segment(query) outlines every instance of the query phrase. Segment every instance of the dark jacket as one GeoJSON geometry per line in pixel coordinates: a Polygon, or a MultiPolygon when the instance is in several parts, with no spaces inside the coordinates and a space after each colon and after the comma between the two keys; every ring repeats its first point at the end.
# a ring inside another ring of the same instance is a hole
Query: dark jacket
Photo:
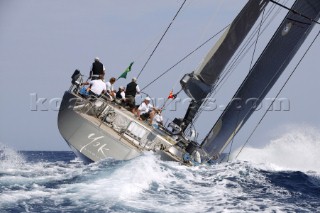
{"type": "Polygon", "coordinates": [[[116,92],[116,98],[118,99],[122,99],[121,92],[120,90],[116,92]]]}
{"type": "Polygon", "coordinates": [[[104,74],[103,65],[101,62],[97,61],[95,61],[92,65],[92,71],[91,69],[92,75],[100,75],[104,74]]]}
{"type": "Polygon", "coordinates": [[[126,98],[127,96],[131,96],[135,97],[137,92],[136,88],[137,84],[138,83],[132,82],[128,84],[125,91],[126,91],[126,98]]]}

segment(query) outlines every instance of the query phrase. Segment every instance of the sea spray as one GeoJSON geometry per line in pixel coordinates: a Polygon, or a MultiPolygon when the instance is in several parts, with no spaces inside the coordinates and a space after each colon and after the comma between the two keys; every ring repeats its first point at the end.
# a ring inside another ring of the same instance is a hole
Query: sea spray
{"type": "Polygon", "coordinates": [[[67,152],[33,152],[17,153],[13,155],[6,154],[8,162],[15,162],[16,156],[24,155],[25,161],[21,164],[12,163],[3,169],[0,179],[0,206],[1,212],[169,212],[256,212],[316,212],[320,210],[320,185],[319,178],[313,174],[296,171],[279,171],[263,169],[264,164],[258,165],[254,162],[246,162],[241,160],[213,165],[203,165],[195,167],[190,167],[174,162],[168,162],[160,160],[158,155],[147,153],[129,161],[119,161],[110,159],[86,165],[74,160],[75,156],[67,152]]]}
{"type": "MultiPolygon", "coordinates": [[[[288,128],[287,132],[278,138],[273,140],[263,148],[252,148],[248,147],[244,149],[239,156],[237,160],[245,161],[249,161],[256,164],[262,164],[265,166],[269,165],[272,168],[276,170],[292,170],[308,172],[314,171],[314,172],[320,173],[320,163],[319,159],[320,153],[320,131],[312,127],[308,126],[298,126],[288,128]]],[[[239,152],[237,149],[234,153],[235,154],[239,152]]]]}
{"type": "Polygon", "coordinates": [[[1,171],[5,170],[9,168],[15,168],[20,166],[25,163],[25,160],[23,156],[21,155],[16,151],[1,143],[0,144],[0,169],[1,171]]]}

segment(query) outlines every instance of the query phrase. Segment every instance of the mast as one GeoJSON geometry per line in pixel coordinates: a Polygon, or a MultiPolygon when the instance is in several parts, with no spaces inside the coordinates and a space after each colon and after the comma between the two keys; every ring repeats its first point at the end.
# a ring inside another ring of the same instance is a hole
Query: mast
{"type": "Polygon", "coordinates": [[[182,128],[184,131],[194,117],[204,100],[213,88],[223,70],[253,26],[270,0],[249,0],[247,3],[215,45],[209,52],[200,66],[194,73],[185,75],[180,82],[185,92],[192,100],[183,121],[185,122],[182,128]]]}
{"type": "Polygon", "coordinates": [[[261,102],[280,76],[303,43],[315,24],[314,20],[318,20],[320,13],[320,0],[297,0],[292,7],[293,11],[298,11],[305,16],[302,16],[290,10],[268,44],[236,93],[220,117],[206,137],[200,146],[209,158],[217,158],[252,114],[256,108],[261,102]],[[309,19],[304,17],[309,17],[309,19]]]}

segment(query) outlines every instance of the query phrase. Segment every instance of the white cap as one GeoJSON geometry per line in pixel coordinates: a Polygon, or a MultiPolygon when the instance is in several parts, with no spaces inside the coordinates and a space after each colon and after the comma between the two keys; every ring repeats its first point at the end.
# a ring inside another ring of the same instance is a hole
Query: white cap
{"type": "Polygon", "coordinates": [[[99,57],[95,57],[95,61],[99,61],[100,60],[99,57]]]}
{"type": "Polygon", "coordinates": [[[132,79],[133,82],[136,82],[137,80],[136,76],[135,78],[134,76],[132,79]]]}
{"type": "Polygon", "coordinates": [[[124,87],[122,86],[118,87],[123,90],[124,90],[124,87]]]}
{"type": "Polygon", "coordinates": [[[152,100],[148,97],[146,97],[145,100],[149,101],[152,100]]]}

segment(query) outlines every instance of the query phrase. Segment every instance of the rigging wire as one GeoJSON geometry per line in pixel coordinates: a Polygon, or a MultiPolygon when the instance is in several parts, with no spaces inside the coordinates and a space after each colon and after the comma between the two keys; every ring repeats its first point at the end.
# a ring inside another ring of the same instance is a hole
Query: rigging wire
{"type": "Polygon", "coordinates": [[[143,58],[146,53],[147,55],[148,50],[152,48],[152,46],[156,43],[158,39],[161,35],[160,33],[157,35],[153,37],[155,38],[151,39],[151,40],[146,46],[145,44],[145,48],[137,54],[132,61],[138,61],[142,60],[142,56],[143,58]]]}
{"type": "MultiPolygon", "coordinates": [[[[239,51],[239,53],[234,56],[230,63],[225,70],[227,70],[220,76],[222,76],[214,86],[215,87],[212,91],[208,96],[208,97],[213,96],[218,93],[218,92],[222,87],[226,81],[230,76],[242,60],[245,55],[246,55],[253,45],[254,44],[250,42],[254,39],[253,38],[257,33],[259,26],[251,33],[251,34],[242,46],[239,51]]],[[[261,36],[264,32],[281,10],[281,8],[279,8],[275,13],[268,23],[264,28],[261,33],[261,36]]],[[[265,19],[262,24],[266,23],[265,22],[269,17],[272,13],[275,7],[275,5],[273,5],[268,11],[265,19]]],[[[194,123],[198,119],[203,110],[201,108],[197,113],[193,121],[194,123]]],[[[204,103],[203,105],[205,106],[207,104],[208,98],[204,103]]],[[[286,0],[287,4],[288,0],[286,0]]]]}
{"type": "MultiPolygon", "coordinates": [[[[235,60],[233,60],[232,64],[230,64],[228,69],[223,75],[220,81],[218,82],[217,87],[214,92],[215,94],[219,92],[219,91],[231,75],[235,70],[236,68],[241,62],[245,56],[253,46],[253,43],[250,44],[251,40],[253,39],[254,35],[252,35],[250,39],[249,37],[247,44],[245,46],[238,55],[237,55],[235,60]],[[249,45],[249,49],[248,47],[249,45]]],[[[280,13],[281,9],[282,8],[279,8],[274,15],[270,20],[268,23],[264,28],[261,34],[265,33],[264,32],[272,22],[276,16],[280,13]]],[[[256,28],[255,34],[257,33],[257,29],[256,28]]],[[[272,12],[274,8],[275,7],[273,7],[272,12]]],[[[270,11],[269,16],[271,13],[270,11]]],[[[287,4],[288,0],[286,2],[287,4]]]]}
{"type": "Polygon", "coordinates": [[[140,90],[143,90],[150,86],[152,84],[160,78],[171,70],[187,58],[202,47],[215,37],[218,35],[228,27],[230,26],[230,24],[226,26],[214,35],[208,39],[195,49],[191,52],[181,59],[175,64],[161,74],[157,77],[144,87],[140,90]]]}
{"type": "Polygon", "coordinates": [[[188,0],[184,0],[182,4],[172,20],[162,36],[159,41],[150,55],[148,59],[142,68],[137,77],[138,79],[139,77],[150,60],[156,50],[160,44],[162,40],[168,31],[172,24],[175,20],[182,8],[186,2],[188,0]]]}
{"type": "MultiPolygon", "coordinates": [[[[247,42],[244,47],[240,50],[239,54],[238,54],[227,68],[226,70],[227,70],[222,76],[221,80],[217,83],[217,89],[213,92],[215,92],[215,94],[219,91],[228,79],[230,76],[235,70],[240,63],[247,54],[254,44],[255,43],[250,43],[254,36],[257,32],[257,28],[256,30],[247,41],[247,42]]],[[[264,28],[261,34],[265,33],[264,32],[268,27],[274,19],[279,13],[281,9],[279,7],[279,9],[272,18],[269,22],[264,28]]]]}
{"type": "MultiPolygon", "coordinates": [[[[232,73],[237,66],[240,62],[243,59],[240,57],[246,55],[250,48],[252,47],[253,43],[250,46],[251,40],[252,42],[254,40],[254,36],[257,34],[260,27],[261,26],[259,26],[255,28],[255,29],[250,35],[243,45],[242,46],[239,51],[231,61],[231,63],[229,63],[225,70],[227,70],[224,75],[225,76],[230,72],[232,73]],[[249,49],[248,47],[249,45],[249,49]],[[239,63],[237,63],[238,61],[239,63]]],[[[273,11],[275,7],[276,6],[274,6],[270,8],[268,12],[265,21],[270,16],[273,11]]],[[[269,25],[268,25],[264,28],[263,33],[264,31],[269,25]]],[[[273,18],[270,20],[273,20],[274,16],[273,18]]],[[[263,23],[264,25],[264,20],[263,23]]],[[[221,81],[223,80],[222,78],[221,81]]]]}
{"type": "Polygon", "coordinates": [[[199,38],[197,42],[199,43],[205,39],[205,35],[207,35],[210,31],[218,18],[219,17],[221,16],[221,12],[223,7],[226,3],[226,1],[224,0],[220,0],[216,2],[217,6],[215,6],[213,11],[211,17],[210,17],[208,22],[201,32],[199,32],[199,38]]]}
{"type": "Polygon", "coordinates": [[[258,41],[260,36],[260,32],[263,22],[264,15],[265,9],[262,14],[262,16],[261,20],[257,34],[257,38],[255,43],[254,50],[253,52],[251,61],[249,69],[251,70],[255,54],[257,46],[258,41]]]}
{"type": "MultiPolygon", "coordinates": [[[[184,57],[171,67],[165,71],[160,75],[153,80],[151,82],[141,89],[142,90],[146,89],[148,87],[164,75],[170,71],[179,64],[195,52],[211,40],[218,35],[223,31],[230,26],[230,24],[226,26],[217,33],[208,39],[195,49],[184,57]]],[[[242,49],[246,49],[246,48],[256,33],[257,29],[250,35],[250,37],[242,49]]],[[[245,50],[241,50],[238,57],[236,57],[233,60],[232,64],[235,64],[235,62],[244,51],[245,50]]],[[[268,14],[266,17],[269,17],[273,10],[275,6],[273,6],[269,9],[268,14]]],[[[281,8],[279,8],[276,15],[271,19],[273,20],[278,13],[280,12],[281,8]]],[[[263,31],[270,25],[271,21],[270,21],[263,31]]],[[[233,66],[231,66],[232,68],[229,68],[229,71],[233,68],[235,67],[233,66]]],[[[288,0],[286,0],[287,3],[288,0]]],[[[249,46],[252,47],[252,46],[253,45],[249,46]]]]}
{"type": "MultiPolygon", "coordinates": [[[[257,33],[261,25],[262,26],[272,13],[276,5],[272,5],[274,6],[271,6],[267,13],[265,20],[262,19],[262,24],[260,23],[260,26],[258,26],[253,31],[249,36],[244,43],[240,48],[238,52],[232,59],[228,66],[224,69],[227,71],[225,71],[221,74],[222,78],[218,79],[218,82],[212,87],[214,87],[207,97],[211,97],[218,93],[218,92],[222,87],[226,81],[230,76],[233,72],[240,62],[237,61],[241,61],[245,55],[246,55],[253,45],[253,44],[254,43],[250,44],[253,39],[253,38],[257,33]]],[[[211,98],[207,98],[204,102],[202,107],[200,107],[193,120],[192,119],[192,123],[195,123],[198,119],[201,113],[204,111],[205,107],[210,99],[211,98]]],[[[280,11],[282,9],[281,8],[279,8],[269,22],[265,27],[262,32],[261,35],[280,11]]]]}
{"type": "MultiPolygon", "coordinates": [[[[198,35],[201,35],[196,37],[198,37],[196,44],[201,44],[202,40],[203,42],[205,38],[206,40],[205,36],[212,27],[218,18],[216,18],[221,16],[221,9],[226,2],[225,0],[219,0],[216,2],[217,6],[215,6],[213,12],[212,10],[212,14],[208,20],[209,20],[206,25],[207,26],[203,27],[201,31],[199,31],[198,35]]],[[[177,78],[177,79],[174,84],[172,89],[175,89],[177,86],[178,84],[180,87],[180,78],[184,75],[186,71],[185,72],[187,66],[189,65],[185,64],[179,68],[180,72],[177,78]]],[[[196,68],[193,70],[197,70],[199,68],[196,68]]],[[[200,63],[198,66],[199,66],[202,64],[200,63]]],[[[187,69],[189,69],[188,67],[187,69]]]]}
{"type": "MultiPolygon", "coordinates": [[[[167,98],[167,99],[163,105],[162,109],[166,109],[175,99],[174,97],[169,103],[166,102],[170,99],[167,98]]],[[[183,91],[183,89],[180,89],[174,96],[176,97],[179,93],[183,91]]]]}
{"type": "MultiPolygon", "coordinates": [[[[233,59],[226,69],[228,71],[224,72],[224,73],[222,77],[219,81],[217,85],[217,87],[220,86],[220,87],[216,92],[216,94],[226,81],[230,75],[232,73],[242,60],[243,58],[248,52],[253,45],[253,41],[252,43],[250,42],[254,40],[253,39],[253,37],[257,34],[260,27],[261,26],[258,26],[249,37],[239,52],[233,59]]],[[[265,33],[264,32],[268,27],[274,19],[279,13],[281,9],[280,7],[275,13],[273,17],[271,18],[269,22],[264,28],[261,34],[265,33]]],[[[262,25],[266,21],[273,11],[275,7],[276,6],[272,6],[267,13],[265,21],[263,21],[262,25]]]]}
{"type": "MultiPolygon", "coordinates": [[[[260,36],[260,32],[263,22],[264,18],[264,14],[265,10],[264,8],[262,15],[257,34],[257,38],[256,39],[254,48],[251,61],[250,65],[249,70],[251,70],[253,61],[255,55],[257,44],[260,36]]],[[[232,150],[233,142],[234,144],[234,138],[236,137],[232,137],[232,138],[229,151],[228,156],[227,162],[228,161],[229,161],[230,154],[232,150]]],[[[239,125],[239,113],[238,111],[236,124],[235,128],[236,127],[239,125]]]]}
{"type": "MultiPolygon", "coordinates": [[[[235,136],[234,138],[235,135],[232,136],[232,141],[231,142],[229,151],[228,155],[227,162],[229,162],[230,153],[231,153],[234,140],[235,136]]],[[[237,117],[237,122],[234,124],[236,124],[234,129],[236,129],[239,124],[239,113],[240,113],[238,110],[237,117]]]]}
{"type": "Polygon", "coordinates": [[[264,119],[266,115],[269,111],[270,107],[272,106],[274,102],[282,91],[287,84],[290,79],[297,69],[306,55],[309,51],[319,36],[320,35],[320,31],[319,31],[307,49],[295,67],[291,73],[288,77],[285,82],[281,88],[278,92],[276,96],[272,101],[268,108],[263,115],[251,133],[244,144],[239,151],[235,158],[235,159],[239,156],[243,149],[247,144],[258,127],[261,123],[263,119],[264,119]]]}
{"type": "Polygon", "coordinates": [[[271,0],[269,1],[281,7],[287,9],[285,10],[291,11],[291,12],[307,19],[311,21],[312,22],[319,24],[320,24],[319,22],[309,17],[302,14],[295,10],[294,10],[291,8],[286,7],[286,6],[279,3],[273,0],[271,0]]]}
{"type": "MultiPolygon", "coordinates": [[[[221,80],[222,82],[226,76],[231,74],[239,64],[242,60],[243,58],[248,52],[253,45],[253,41],[251,44],[251,41],[255,40],[253,39],[256,34],[257,34],[260,27],[258,26],[251,34],[242,47],[239,52],[233,59],[226,69],[227,70],[221,80]],[[249,45],[249,49],[248,47],[249,45]]],[[[281,10],[281,8],[279,8],[275,13],[268,23],[264,28],[261,34],[265,31],[274,19],[279,13],[281,10]]],[[[266,20],[267,20],[274,10],[275,6],[273,4],[267,13],[265,21],[263,21],[263,25],[266,20]]],[[[223,82],[221,86],[224,84],[223,82]]]]}

